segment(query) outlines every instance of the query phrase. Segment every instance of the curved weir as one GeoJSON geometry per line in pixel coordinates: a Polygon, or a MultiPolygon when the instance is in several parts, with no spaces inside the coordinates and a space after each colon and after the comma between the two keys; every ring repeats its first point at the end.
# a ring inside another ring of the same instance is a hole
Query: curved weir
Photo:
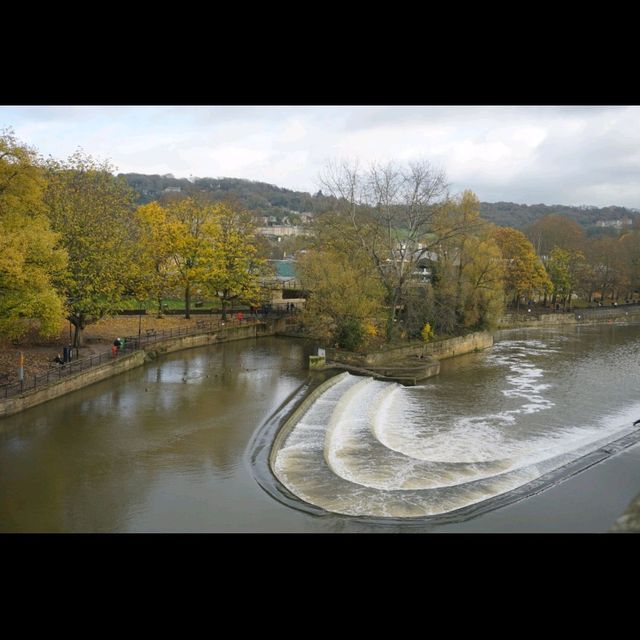
{"type": "MultiPolygon", "coordinates": [[[[572,424],[570,412],[560,421],[554,409],[566,396],[562,385],[549,376],[544,362],[560,352],[568,339],[558,334],[545,340],[506,340],[497,344],[481,363],[493,374],[495,384],[482,407],[471,413],[468,407],[476,390],[470,377],[467,398],[453,398],[436,382],[416,388],[343,373],[335,383],[319,395],[272,452],[272,471],[281,483],[300,500],[333,513],[376,518],[415,518],[444,515],[490,502],[528,487],[540,490],[541,483],[557,481],[559,472],[586,466],[590,455],[626,437],[631,444],[640,431],[632,422],[640,413],[640,403],[628,403],[617,413],[598,417],[597,377],[570,381],[580,383],[573,390],[573,401],[579,402],[590,419],[572,424]]],[[[622,352],[612,355],[612,363],[619,365],[626,355],[622,352]]]]}

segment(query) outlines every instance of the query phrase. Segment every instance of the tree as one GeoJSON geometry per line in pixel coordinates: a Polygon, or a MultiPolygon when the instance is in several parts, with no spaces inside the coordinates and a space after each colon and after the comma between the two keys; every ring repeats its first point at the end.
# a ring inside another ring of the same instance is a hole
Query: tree
{"type": "Polygon", "coordinates": [[[558,297],[562,300],[563,307],[566,311],[567,302],[570,303],[573,293],[578,287],[581,279],[585,273],[586,265],[586,261],[583,253],[579,251],[569,251],[558,248],[552,250],[547,263],[547,271],[553,287],[552,296],[552,304],[556,304],[558,297]]]}
{"type": "Polygon", "coordinates": [[[44,336],[54,336],[59,330],[63,312],[63,302],[55,287],[66,266],[67,256],[65,251],[58,246],[59,236],[51,230],[45,211],[42,198],[46,183],[40,160],[34,150],[18,142],[11,130],[0,131],[0,337],[17,338],[25,334],[30,327],[37,329],[44,336]]]}
{"type": "Polygon", "coordinates": [[[237,205],[228,202],[217,204],[214,209],[213,251],[211,264],[204,277],[205,286],[222,301],[222,318],[226,319],[226,309],[228,302],[236,299],[256,304],[259,296],[259,287],[257,277],[266,260],[258,257],[254,234],[254,227],[251,214],[237,205]]]}
{"type": "Polygon", "coordinates": [[[369,256],[386,291],[388,308],[387,337],[391,338],[391,333],[397,313],[403,306],[407,283],[419,262],[437,243],[457,233],[458,229],[447,224],[441,205],[448,191],[445,174],[424,161],[401,166],[394,163],[383,165],[372,164],[365,172],[360,170],[357,163],[329,163],[321,177],[322,184],[336,199],[338,211],[349,224],[349,234],[369,256]]]}
{"type": "Polygon", "coordinates": [[[544,267],[535,252],[534,247],[522,232],[508,227],[497,227],[492,231],[491,236],[498,246],[502,254],[505,276],[505,286],[507,295],[511,296],[514,303],[518,309],[522,296],[530,297],[550,290],[552,286],[544,267]]]}
{"type": "Polygon", "coordinates": [[[583,251],[586,238],[584,229],[575,221],[562,215],[551,214],[539,219],[528,228],[526,235],[533,244],[538,255],[545,261],[555,247],[569,251],[583,251]]]}
{"type": "Polygon", "coordinates": [[[174,252],[174,239],[178,234],[177,223],[170,221],[166,210],[155,201],[137,208],[135,215],[135,219],[139,236],[139,247],[138,260],[136,264],[138,300],[145,299],[151,296],[156,300],[158,313],[162,313],[162,300],[176,283],[176,273],[172,259],[174,252]]]}
{"type": "Polygon", "coordinates": [[[82,346],[82,333],[87,325],[97,321],[117,309],[127,288],[129,275],[136,261],[133,224],[133,192],[123,179],[114,177],[113,168],[108,161],[98,161],[78,150],[66,161],[58,162],[51,159],[48,164],[48,184],[45,194],[45,202],[53,229],[60,234],[61,242],[70,256],[63,283],[68,319],[75,328],[73,346],[82,346]]]}
{"type": "Polygon", "coordinates": [[[479,201],[473,192],[467,190],[457,197],[448,200],[444,207],[448,224],[459,231],[437,243],[431,266],[431,287],[421,287],[424,292],[423,300],[417,295],[420,289],[416,283],[414,295],[408,298],[407,329],[412,337],[418,337],[420,328],[426,320],[432,323],[438,333],[451,333],[468,329],[493,328],[503,307],[503,270],[500,251],[489,235],[490,226],[479,217],[479,201]]]}
{"type": "Polygon", "coordinates": [[[586,254],[591,268],[590,273],[591,278],[589,284],[590,294],[589,299],[598,291],[601,301],[610,296],[615,301],[619,289],[625,283],[625,260],[624,243],[615,237],[600,236],[602,237],[593,238],[588,242],[586,254]]]}
{"type": "Polygon", "coordinates": [[[303,314],[304,323],[318,336],[332,342],[338,346],[352,350],[358,347],[364,336],[363,326],[366,320],[375,316],[380,309],[384,291],[369,257],[356,247],[352,252],[344,251],[335,246],[329,246],[323,249],[318,248],[307,251],[298,261],[297,266],[303,287],[310,292],[303,314]]]}
{"type": "Polygon", "coordinates": [[[621,277],[622,291],[628,300],[632,299],[634,292],[640,289],[640,230],[634,228],[633,230],[622,235],[619,240],[619,252],[622,258],[622,279],[621,277]]]}
{"type": "Polygon", "coordinates": [[[172,199],[165,206],[170,229],[173,265],[177,280],[183,288],[185,303],[185,318],[190,319],[191,293],[195,285],[204,283],[210,276],[214,259],[214,243],[218,233],[216,221],[216,205],[200,194],[184,198],[172,199]]]}

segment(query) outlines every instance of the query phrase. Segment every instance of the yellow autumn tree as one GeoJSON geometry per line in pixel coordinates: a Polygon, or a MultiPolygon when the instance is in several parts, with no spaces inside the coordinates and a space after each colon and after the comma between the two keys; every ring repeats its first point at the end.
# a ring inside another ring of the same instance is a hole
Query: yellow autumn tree
{"type": "Polygon", "coordinates": [[[138,300],[146,299],[150,297],[157,301],[158,314],[162,312],[162,300],[176,286],[178,273],[173,260],[175,250],[174,241],[180,234],[181,227],[179,222],[170,220],[166,209],[157,202],[153,202],[139,206],[135,214],[135,218],[139,240],[138,245],[138,259],[136,265],[136,278],[135,293],[138,300]]]}
{"type": "Polygon", "coordinates": [[[43,335],[52,336],[59,331],[63,313],[63,302],[55,287],[65,268],[67,259],[66,252],[58,246],[59,235],[52,231],[43,206],[43,193],[46,186],[46,179],[36,151],[18,142],[11,130],[0,131],[0,337],[15,338],[22,336],[32,327],[43,335]]]}
{"type": "Polygon", "coordinates": [[[213,254],[210,268],[205,276],[205,286],[214,295],[220,299],[222,307],[222,318],[226,319],[226,310],[229,302],[236,301],[252,304],[257,304],[260,293],[258,278],[265,264],[265,260],[258,257],[254,226],[251,214],[233,203],[223,202],[214,206],[213,254]]]}
{"type": "Polygon", "coordinates": [[[214,243],[218,233],[216,218],[216,206],[202,195],[173,199],[165,205],[168,237],[171,250],[172,271],[177,282],[184,292],[185,308],[185,318],[190,319],[191,299],[194,287],[207,281],[214,262],[214,243]]]}
{"type": "Polygon", "coordinates": [[[500,251],[495,242],[490,236],[490,225],[480,217],[480,204],[476,195],[467,189],[459,196],[448,200],[442,216],[446,223],[458,230],[456,234],[451,234],[438,244],[437,262],[434,268],[436,275],[434,286],[434,324],[441,330],[452,332],[461,329],[493,328],[502,310],[504,293],[503,268],[500,251]]]}
{"type": "Polygon", "coordinates": [[[536,254],[533,246],[523,233],[515,229],[507,227],[497,227],[492,231],[491,236],[498,246],[502,255],[505,277],[505,285],[506,293],[518,307],[523,296],[529,297],[533,295],[538,295],[552,290],[552,284],[542,263],[536,254]]]}
{"type": "Polygon", "coordinates": [[[349,233],[348,224],[340,215],[330,212],[318,217],[314,222],[314,235],[310,240],[311,248],[296,262],[303,288],[309,293],[303,314],[304,323],[314,335],[340,347],[351,350],[357,349],[368,336],[377,333],[372,322],[379,318],[384,309],[385,289],[374,264],[368,253],[349,233]]]}

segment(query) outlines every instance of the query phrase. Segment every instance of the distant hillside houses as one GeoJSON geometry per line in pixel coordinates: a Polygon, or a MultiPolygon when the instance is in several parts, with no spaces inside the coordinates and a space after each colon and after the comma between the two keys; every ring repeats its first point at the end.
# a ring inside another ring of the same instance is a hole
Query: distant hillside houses
{"type": "MultiPolygon", "coordinates": [[[[223,200],[230,196],[238,200],[241,206],[254,213],[261,227],[299,226],[305,224],[314,216],[334,209],[337,203],[336,199],[319,191],[315,194],[295,191],[266,183],[234,178],[176,178],[172,174],[152,175],[130,173],[120,174],[137,193],[137,204],[142,204],[174,194],[190,195],[194,193],[208,192],[214,200],[223,200]]],[[[525,229],[539,219],[549,214],[562,215],[576,221],[590,234],[615,234],[628,229],[639,214],[638,210],[619,206],[597,207],[588,205],[572,206],[555,204],[551,205],[539,204],[528,205],[501,201],[503,202],[480,202],[480,213],[483,218],[498,225],[525,229]]],[[[294,235],[294,231],[283,234],[294,235]]]]}
{"type": "Polygon", "coordinates": [[[620,229],[630,226],[634,223],[630,218],[624,218],[617,220],[599,220],[595,223],[597,227],[604,227],[620,229]]]}
{"type": "Polygon", "coordinates": [[[256,233],[260,235],[279,238],[287,236],[304,236],[311,235],[311,231],[308,229],[301,226],[287,225],[275,225],[273,226],[262,226],[256,228],[256,233]]]}

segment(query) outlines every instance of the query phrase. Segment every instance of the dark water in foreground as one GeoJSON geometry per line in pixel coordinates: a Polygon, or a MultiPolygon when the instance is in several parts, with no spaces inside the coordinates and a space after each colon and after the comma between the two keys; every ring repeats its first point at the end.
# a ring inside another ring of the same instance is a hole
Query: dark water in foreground
{"type": "MultiPolygon", "coordinates": [[[[256,429],[307,377],[303,341],[267,338],[185,351],[4,420],[0,437],[0,531],[148,532],[517,531],[606,531],[640,489],[640,446],[633,447],[537,495],[457,524],[366,524],[341,515],[313,516],[279,503],[262,490],[253,477],[246,449],[256,429]]],[[[456,462],[482,464],[504,459],[520,465],[537,462],[535,441],[562,453],[581,443],[627,430],[640,415],[640,326],[603,326],[564,330],[507,332],[495,349],[445,362],[440,376],[411,393],[407,406],[402,400],[403,390],[383,397],[386,420],[377,425],[383,439],[400,452],[423,444],[422,459],[436,449],[441,462],[446,462],[450,444],[458,443],[456,462]],[[438,437],[429,444],[416,426],[426,415],[433,419],[438,437]]],[[[337,432],[336,443],[345,451],[352,434],[337,432]]],[[[398,481],[385,474],[370,480],[378,484],[398,481]]],[[[346,473],[364,473],[364,466],[346,466],[346,473]]],[[[424,485],[428,480],[420,474],[410,481],[424,485]]]]}

